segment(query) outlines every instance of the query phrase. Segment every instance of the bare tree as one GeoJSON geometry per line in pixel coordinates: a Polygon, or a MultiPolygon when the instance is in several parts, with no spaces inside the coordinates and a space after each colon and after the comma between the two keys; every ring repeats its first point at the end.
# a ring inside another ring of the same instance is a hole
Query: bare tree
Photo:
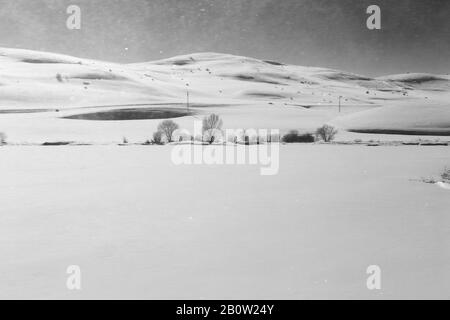
{"type": "Polygon", "coordinates": [[[162,122],[161,122],[158,127],[158,131],[159,131],[166,137],[168,142],[172,142],[174,132],[179,128],[178,124],[171,120],[166,120],[162,122]]]}
{"type": "Polygon", "coordinates": [[[206,135],[206,140],[211,144],[215,141],[218,135],[221,135],[221,131],[223,124],[223,122],[218,115],[214,114],[212,114],[209,116],[204,118],[203,121],[203,133],[205,137],[206,135]]]}
{"type": "Polygon", "coordinates": [[[317,129],[316,134],[317,139],[322,140],[325,142],[331,142],[335,137],[338,132],[334,127],[327,125],[325,125],[320,128],[317,129]]]}

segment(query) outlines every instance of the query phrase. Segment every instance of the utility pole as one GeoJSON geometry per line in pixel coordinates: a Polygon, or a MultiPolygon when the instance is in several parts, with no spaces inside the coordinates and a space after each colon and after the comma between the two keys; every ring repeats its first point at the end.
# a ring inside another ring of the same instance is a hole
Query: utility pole
{"type": "Polygon", "coordinates": [[[187,91],[187,110],[189,113],[189,107],[190,109],[189,102],[189,91],[187,91]]]}
{"type": "Polygon", "coordinates": [[[339,96],[339,113],[341,113],[341,102],[342,96],[339,96]]]}

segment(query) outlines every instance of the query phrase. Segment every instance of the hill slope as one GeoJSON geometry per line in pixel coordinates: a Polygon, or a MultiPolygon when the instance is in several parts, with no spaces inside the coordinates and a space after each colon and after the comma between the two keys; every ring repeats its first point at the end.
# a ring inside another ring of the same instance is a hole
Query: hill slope
{"type": "Polygon", "coordinates": [[[182,125],[190,129],[195,117],[188,113],[176,113],[181,109],[185,109],[188,91],[191,111],[198,115],[216,112],[224,118],[226,128],[276,128],[282,131],[293,129],[309,131],[326,122],[331,122],[344,129],[363,132],[376,129],[414,130],[415,134],[445,134],[448,130],[448,119],[450,80],[448,76],[421,74],[398,75],[372,78],[332,69],[286,65],[275,61],[265,61],[244,57],[214,53],[196,53],[153,62],[130,64],[119,64],[78,58],[64,55],[26,50],[0,48],[0,131],[6,131],[12,140],[60,139],[104,141],[117,140],[124,135],[143,140],[149,136],[161,117],[174,115],[182,125]],[[341,113],[338,107],[341,101],[341,113]]]}

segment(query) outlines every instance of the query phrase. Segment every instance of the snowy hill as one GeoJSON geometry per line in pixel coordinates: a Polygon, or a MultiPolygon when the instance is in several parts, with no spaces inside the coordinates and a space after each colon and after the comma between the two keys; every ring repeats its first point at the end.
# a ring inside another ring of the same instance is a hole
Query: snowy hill
{"type": "MultiPolygon", "coordinates": [[[[176,111],[185,108],[188,91],[192,110],[197,115],[217,112],[224,118],[226,128],[275,128],[285,131],[292,129],[310,131],[323,123],[330,122],[350,131],[367,132],[382,129],[412,130],[414,134],[446,134],[449,130],[448,118],[450,83],[449,76],[422,74],[410,74],[372,78],[332,69],[286,65],[282,63],[217,53],[196,53],[153,62],[130,64],[119,64],[78,58],[64,55],[26,50],[0,48],[0,131],[8,133],[10,141],[22,141],[56,139],[99,141],[116,141],[124,135],[139,140],[146,140],[161,118],[152,114],[152,110],[158,108],[158,114],[165,114],[160,108],[176,111]],[[123,118],[107,113],[118,112],[123,118]],[[133,118],[137,110],[140,114],[133,118]],[[341,113],[338,107],[341,100],[341,113]]],[[[190,114],[179,114],[177,118],[181,125],[190,129],[195,118],[190,114]]]]}

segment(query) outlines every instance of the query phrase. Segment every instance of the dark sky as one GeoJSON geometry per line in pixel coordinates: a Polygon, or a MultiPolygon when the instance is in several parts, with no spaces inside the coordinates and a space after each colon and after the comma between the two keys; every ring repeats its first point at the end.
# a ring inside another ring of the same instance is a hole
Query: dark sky
{"type": "Polygon", "coordinates": [[[211,51],[255,57],[302,65],[330,67],[370,75],[416,72],[448,73],[450,68],[450,0],[187,0],[0,0],[0,46],[32,49],[64,53],[82,57],[119,62],[141,62],[196,52],[211,51]],[[382,31],[371,31],[366,28],[366,8],[373,3],[382,8],[382,31]],[[66,7],[71,4],[79,5],[82,10],[82,29],[73,31],[66,28],[66,7]]]}

